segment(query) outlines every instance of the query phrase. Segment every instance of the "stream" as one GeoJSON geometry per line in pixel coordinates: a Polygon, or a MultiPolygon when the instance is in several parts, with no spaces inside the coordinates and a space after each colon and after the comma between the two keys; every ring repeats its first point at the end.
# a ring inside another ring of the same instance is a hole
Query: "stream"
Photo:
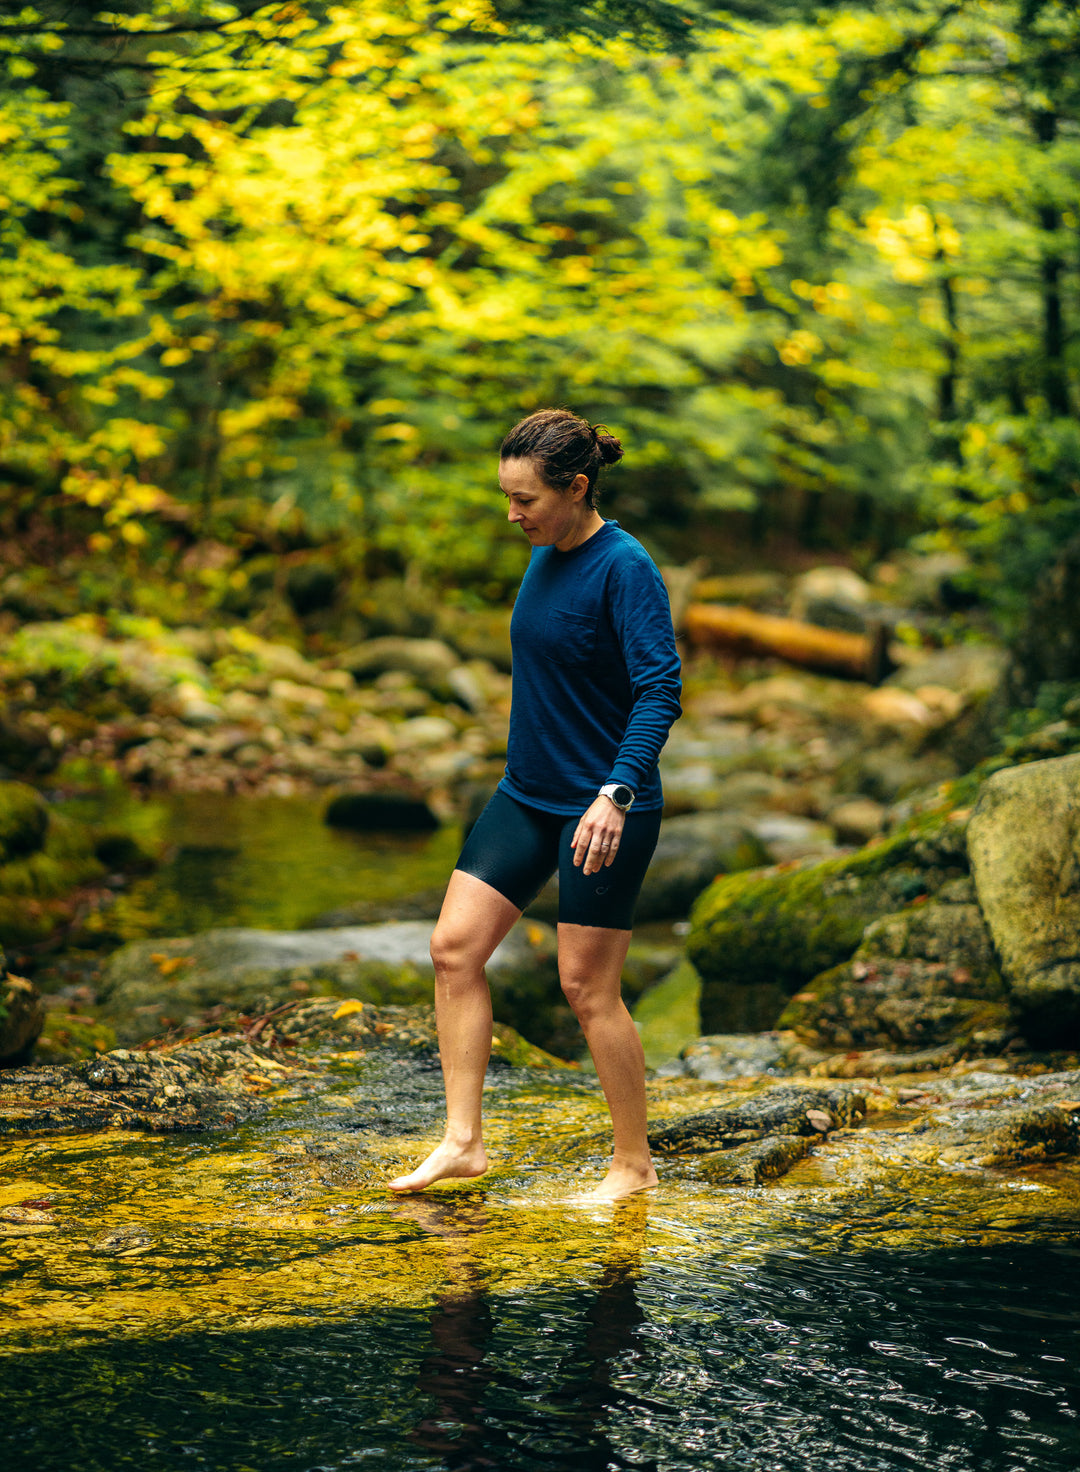
{"type": "MultiPolygon", "coordinates": [[[[237,1128],[200,1134],[85,1133],[0,1140],[0,1208],[31,1208],[0,1222],[0,1465],[15,1472],[206,1468],[206,1472],[523,1469],[792,1472],[1074,1472],[1080,1461],[1079,1167],[1072,1162],[1008,1171],[910,1167],[885,1180],[853,1171],[860,1131],[840,1131],[778,1181],[757,1187],[717,1187],[691,1163],[662,1161],[657,1190],[607,1208],[569,1199],[599,1177],[608,1145],[605,1109],[594,1079],[573,1069],[492,1067],[485,1099],[494,1167],[485,1178],[399,1201],[382,1183],[420,1153],[442,1119],[439,1069],[376,1051],[323,1051],[302,1057],[267,1098],[267,1112],[237,1128]]],[[[127,899],[176,934],[222,924],[293,926],[357,896],[392,898],[441,881],[457,836],[373,840],[326,832],[314,801],[193,796],[148,801],[124,823],[168,847],[163,867],[132,885],[127,899]]],[[[727,1097],[695,1081],[659,1079],[650,1087],[653,1116],[727,1097]]],[[[911,1120],[881,1110],[868,1127],[907,1131],[911,1120]]]]}

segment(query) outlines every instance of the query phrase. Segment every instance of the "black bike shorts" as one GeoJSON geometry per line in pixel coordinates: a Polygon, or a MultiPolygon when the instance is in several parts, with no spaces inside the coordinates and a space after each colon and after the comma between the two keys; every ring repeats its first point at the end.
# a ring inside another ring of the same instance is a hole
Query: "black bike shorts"
{"type": "Polygon", "coordinates": [[[465,842],[456,867],[488,884],[524,911],[557,869],[559,878],[558,921],[577,925],[625,930],[632,929],[634,908],[660,832],[661,810],[628,811],[616,856],[611,864],[588,876],[573,863],[571,840],[580,818],[549,813],[523,804],[501,791],[496,792],[484,809],[465,842]]]}

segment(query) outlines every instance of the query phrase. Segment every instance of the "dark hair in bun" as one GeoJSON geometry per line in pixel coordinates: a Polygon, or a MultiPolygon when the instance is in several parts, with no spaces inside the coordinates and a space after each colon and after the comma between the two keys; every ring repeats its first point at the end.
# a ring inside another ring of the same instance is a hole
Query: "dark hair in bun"
{"type": "Polygon", "coordinates": [[[567,410],[548,409],[537,412],[517,424],[504,439],[500,451],[500,459],[531,459],[537,462],[543,479],[551,486],[561,491],[567,490],[577,475],[584,474],[589,482],[585,497],[586,505],[594,506],[597,477],[602,466],[614,464],[623,457],[621,442],[600,426],[594,426],[567,410]]]}

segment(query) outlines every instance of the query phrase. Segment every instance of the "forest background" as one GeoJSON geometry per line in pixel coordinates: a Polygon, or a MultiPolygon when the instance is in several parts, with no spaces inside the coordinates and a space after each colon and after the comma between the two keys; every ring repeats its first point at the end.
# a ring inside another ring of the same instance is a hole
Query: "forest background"
{"type": "Polygon", "coordinates": [[[1080,318],[1080,13],[1062,0],[875,0],[843,7],[751,0],[731,5],[398,0],[240,5],[214,0],[121,0],[108,12],[78,0],[44,0],[0,15],[0,518],[5,606],[21,617],[262,618],[286,578],[296,607],[389,573],[471,607],[508,598],[528,552],[501,517],[493,456],[508,425],[537,407],[564,403],[623,437],[628,461],[612,477],[606,507],[665,560],[742,558],[778,529],[867,565],[903,541],[965,553],[967,588],[1009,632],[1041,571],[1080,526],[1076,321],[1080,318]]]}

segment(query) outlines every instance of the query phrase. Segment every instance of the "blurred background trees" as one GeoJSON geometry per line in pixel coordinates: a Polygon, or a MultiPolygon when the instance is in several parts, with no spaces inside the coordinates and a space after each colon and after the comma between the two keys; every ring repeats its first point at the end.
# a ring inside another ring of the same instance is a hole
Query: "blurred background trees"
{"type": "Polygon", "coordinates": [[[513,420],[547,403],[565,403],[624,437],[628,463],[612,476],[607,508],[666,558],[762,556],[782,537],[872,560],[911,536],[971,558],[970,591],[1014,622],[1040,569],[1080,526],[1077,366],[1080,14],[1063,0],[877,0],[842,8],[753,0],[731,6],[393,1],[258,6],[194,0],[94,5],[43,1],[1,18],[0,518],[9,547],[43,570],[63,566],[68,597],[159,613],[190,600],[192,579],[233,615],[287,567],[304,567],[317,604],[319,557],[371,577],[404,571],[469,599],[502,599],[515,584],[527,551],[502,525],[493,453],[513,420]]]}

